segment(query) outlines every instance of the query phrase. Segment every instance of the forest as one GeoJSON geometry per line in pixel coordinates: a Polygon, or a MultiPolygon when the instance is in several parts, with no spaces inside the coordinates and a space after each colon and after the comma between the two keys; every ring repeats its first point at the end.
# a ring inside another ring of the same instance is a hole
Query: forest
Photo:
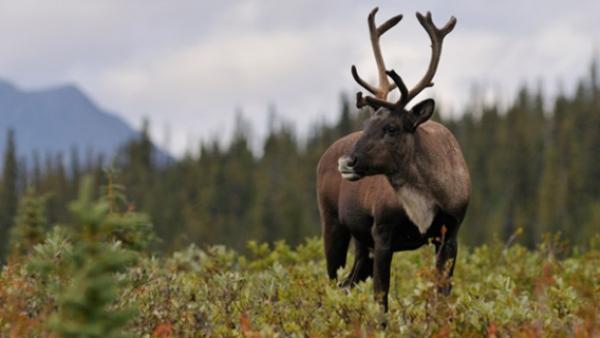
{"type": "MultiPolygon", "coordinates": [[[[307,137],[299,137],[290,123],[272,122],[259,154],[253,151],[246,121],[239,115],[230,144],[224,145],[217,140],[202,143],[198,151],[168,162],[158,161],[146,127],[138,138],[123,146],[117,157],[112,159],[89,156],[82,161],[75,148],[71,154],[34,154],[28,163],[17,157],[12,131],[7,132],[7,148],[3,152],[0,192],[0,251],[5,257],[20,199],[29,194],[44,196],[45,227],[71,223],[67,205],[77,196],[82,176],[91,175],[97,186],[105,185],[109,176],[126,189],[125,194],[130,209],[148,213],[158,239],[152,246],[157,250],[168,253],[194,243],[198,245],[223,244],[238,250],[243,249],[248,240],[271,243],[282,239],[293,245],[321,232],[315,198],[315,169],[320,156],[337,138],[360,129],[369,112],[355,109],[353,100],[342,94],[339,117],[334,125],[316,124],[307,137]]],[[[600,145],[600,94],[597,64],[594,60],[571,94],[560,94],[554,98],[545,97],[541,89],[521,88],[512,103],[503,108],[498,104],[470,104],[458,118],[451,119],[435,114],[434,118],[448,126],[458,138],[472,175],[472,198],[460,235],[463,242],[470,245],[486,243],[495,237],[506,239],[518,229],[523,232],[522,242],[533,248],[545,232],[561,232],[566,239],[578,244],[598,232],[600,221],[600,168],[597,162],[600,145]]]]}

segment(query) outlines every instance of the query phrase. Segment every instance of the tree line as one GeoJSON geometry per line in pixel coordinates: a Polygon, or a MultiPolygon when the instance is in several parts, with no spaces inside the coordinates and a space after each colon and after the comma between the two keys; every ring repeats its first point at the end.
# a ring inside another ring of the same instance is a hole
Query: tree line
{"type": "MultiPolygon", "coordinates": [[[[355,109],[352,100],[342,94],[339,118],[333,124],[316,124],[305,138],[299,139],[290,123],[271,123],[259,156],[251,148],[252,140],[243,120],[239,119],[230,143],[224,146],[217,140],[202,143],[198,151],[167,163],[157,163],[153,144],[145,126],[139,137],[124,145],[113,160],[100,156],[80,161],[77,151],[71,152],[68,166],[62,154],[46,156],[43,162],[37,154],[27,163],[18,158],[12,130],[7,132],[7,146],[3,153],[0,183],[0,253],[6,255],[10,231],[17,219],[19,200],[29,195],[43,196],[46,225],[71,223],[68,203],[75,199],[83,176],[90,175],[98,186],[106,186],[108,177],[124,187],[129,210],[141,210],[149,215],[160,241],[156,248],[170,252],[190,243],[207,244],[221,243],[242,250],[249,240],[272,242],[283,239],[294,245],[320,233],[315,187],[316,165],[322,153],[339,137],[360,129],[369,112],[355,109]]],[[[579,81],[573,95],[561,94],[550,100],[539,90],[521,89],[513,102],[506,107],[497,104],[471,105],[457,118],[435,117],[451,129],[459,140],[472,175],[472,198],[461,235],[466,244],[481,244],[496,236],[508,238],[516,233],[522,233],[524,243],[532,247],[545,232],[560,232],[576,244],[598,232],[600,221],[600,167],[597,160],[600,147],[600,89],[596,62],[592,62],[589,73],[579,81]]]]}

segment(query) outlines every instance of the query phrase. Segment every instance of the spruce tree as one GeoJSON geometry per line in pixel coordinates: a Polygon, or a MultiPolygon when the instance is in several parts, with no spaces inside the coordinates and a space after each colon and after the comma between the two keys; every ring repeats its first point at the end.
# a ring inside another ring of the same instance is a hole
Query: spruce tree
{"type": "Polygon", "coordinates": [[[44,236],[48,226],[45,210],[45,206],[47,198],[45,195],[41,196],[36,195],[31,188],[21,199],[10,237],[10,251],[12,255],[21,256],[30,253],[34,246],[40,243],[44,240],[44,236]]]}
{"type": "Polygon", "coordinates": [[[14,137],[14,132],[11,128],[7,134],[7,141],[4,153],[4,158],[2,170],[2,185],[0,189],[0,259],[4,259],[7,253],[8,237],[16,213],[18,200],[17,189],[18,169],[16,155],[16,147],[14,137]]]}
{"type": "MultiPolygon", "coordinates": [[[[124,332],[124,327],[132,315],[132,311],[111,308],[117,298],[119,285],[115,274],[124,271],[133,261],[133,255],[128,251],[123,249],[119,242],[111,241],[114,237],[115,224],[132,223],[126,216],[114,218],[110,199],[103,199],[95,202],[93,198],[92,179],[88,176],[82,183],[79,198],[69,206],[78,225],[74,236],[72,253],[69,259],[69,270],[72,278],[69,284],[62,289],[58,298],[58,310],[50,319],[49,324],[51,329],[60,337],[71,338],[80,337],[95,338],[128,337],[124,332]]],[[[133,223],[138,223],[136,218],[133,223]]]]}

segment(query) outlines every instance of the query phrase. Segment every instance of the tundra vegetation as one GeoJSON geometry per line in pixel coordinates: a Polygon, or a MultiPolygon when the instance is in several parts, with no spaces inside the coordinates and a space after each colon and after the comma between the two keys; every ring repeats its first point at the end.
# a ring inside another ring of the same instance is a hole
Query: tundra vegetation
{"type": "MultiPolygon", "coordinates": [[[[600,335],[600,236],[593,237],[587,243],[571,247],[558,235],[547,235],[533,251],[518,243],[521,232],[517,230],[507,242],[495,241],[472,248],[462,248],[454,276],[456,282],[451,296],[442,296],[437,292],[433,245],[417,251],[397,253],[392,266],[392,274],[390,292],[390,309],[387,313],[373,300],[372,280],[368,279],[350,290],[340,288],[326,276],[321,240],[311,237],[293,249],[281,240],[272,245],[250,241],[243,255],[224,246],[188,247],[161,257],[148,253],[147,248],[153,239],[145,216],[118,206],[105,196],[96,200],[91,197],[91,183],[88,179],[76,201],[69,206],[74,220],[72,226],[56,226],[35,244],[25,237],[14,237],[24,244],[12,255],[0,275],[0,337],[359,337],[407,336],[412,337],[503,337],[594,337],[600,335]],[[388,323],[385,331],[380,326],[383,319],[388,323]]],[[[38,228],[39,217],[18,224],[24,234],[28,228],[38,228]]],[[[349,273],[340,269],[339,275],[349,273]]]]}

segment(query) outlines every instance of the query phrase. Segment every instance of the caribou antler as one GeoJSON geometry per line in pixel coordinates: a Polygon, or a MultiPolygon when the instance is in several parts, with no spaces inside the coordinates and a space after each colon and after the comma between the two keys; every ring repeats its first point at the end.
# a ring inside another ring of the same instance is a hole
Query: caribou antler
{"type": "MultiPolygon", "coordinates": [[[[389,92],[395,88],[395,84],[390,84],[387,77],[385,65],[381,51],[380,43],[379,39],[383,34],[398,23],[402,18],[402,14],[391,18],[378,27],[375,25],[375,16],[378,10],[378,6],[369,13],[368,20],[371,43],[378,70],[379,83],[377,88],[373,87],[361,78],[358,74],[356,66],[352,66],[351,70],[354,80],[371,93],[378,99],[385,100],[389,92]]],[[[357,106],[360,108],[369,103],[362,96],[359,92],[357,95],[357,106]]]]}
{"type": "Polygon", "coordinates": [[[369,25],[371,33],[371,39],[375,56],[379,71],[379,88],[376,89],[369,85],[357,75],[355,66],[352,66],[352,74],[354,78],[360,85],[364,87],[377,97],[368,96],[363,98],[362,93],[357,93],[357,105],[359,108],[365,105],[369,105],[375,108],[384,107],[389,109],[402,108],[406,106],[411,100],[427,87],[433,86],[432,80],[436,72],[440,59],[444,37],[453,30],[457,21],[455,17],[451,17],[447,24],[440,29],[435,26],[432,19],[431,13],[427,12],[425,16],[418,12],[416,14],[418,20],[430,37],[431,42],[432,54],[427,72],[419,82],[409,91],[401,78],[394,70],[386,71],[384,65],[379,46],[379,36],[392,27],[403,17],[400,15],[389,20],[380,27],[375,29],[374,18],[377,8],[375,8],[369,16],[369,25]],[[400,97],[398,101],[394,103],[386,100],[387,94],[396,86],[400,91],[400,97]],[[390,85],[387,79],[387,75],[394,81],[394,85],[390,85]],[[380,28],[383,31],[378,35],[374,35],[373,31],[379,32],[380,28]]]}
{"type": "Polygon", "coordinates": [[[432,87],[434,84],[432,80],[437,70],[441,54],[444,37],[453,30],[457,21],[453,15],[444,27],[440,29],[437,28],[433,22],[432,17],[430,12],[427,12],[425,16],[417,12],[416,16],[420,23],[427,32],[430,37],[431,41],[432,54],[427,72],[414,88],[412,88],[404,100],[401,100],[404,106],[423,90],[428,87],[432,87]]]}

